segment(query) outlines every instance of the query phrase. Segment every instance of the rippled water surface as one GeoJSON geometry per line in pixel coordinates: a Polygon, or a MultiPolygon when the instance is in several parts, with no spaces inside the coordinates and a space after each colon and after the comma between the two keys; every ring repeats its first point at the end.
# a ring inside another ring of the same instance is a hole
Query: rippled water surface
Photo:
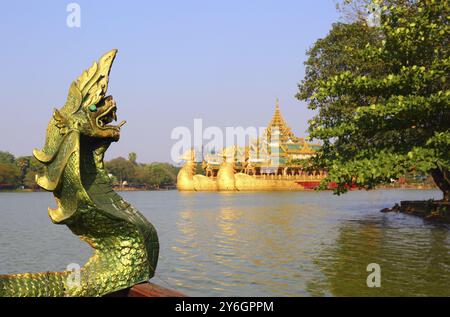
{"type": "MultiPolygon", "coordinates": [[[[417,217],[394,213],[383,214],[378,211],[401,200],[440,198],[439,191],[399,190],[378,190],[373,192],[355,191],[339,197],[327,192],[220,193],[180,193],[176,191],[158,192],[127,192],[121,194],[154,223],[158,230],[161,242],[161,253],[155,282],[193,296],[270,296],[433,295],[450,296],[450,226],[428,223],[417,217]],[[366,284],[368,263],[378,263],[381,267],[381,288],[371,290],[366,284]]],[[[29,271],[63,270],[70,263],[83,263],[90,257],[90,247],[80,241],[64,226],[51,224],[47,216],[47,206],[55,206],[50,193],[0,193],[0,273],[15,273],[29,271]]]]}

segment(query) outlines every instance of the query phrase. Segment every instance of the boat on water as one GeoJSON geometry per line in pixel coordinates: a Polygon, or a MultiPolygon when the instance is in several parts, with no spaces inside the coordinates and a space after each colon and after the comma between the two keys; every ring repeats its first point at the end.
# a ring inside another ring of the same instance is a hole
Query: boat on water
{"type": "Polygon", "coordinates": [[[202,157],[201,165],[204,173],[195,175],[198,163],[196,159],[195,149],[190,150],[181,158],[186,162],[180,170],[177,177],[177,188],[181,191],[249,191],[304,190],[316,188],[326,176],[325,170],[306,171],[304,162],[315,155],[321,145],[309,143],[303,138],[295,136],[283,117],[277,100],[274,114],[262,136],[251,142],[249,146],[242,147],[236,146],[224,148],[218,153],[209,153],[202,157]]]}

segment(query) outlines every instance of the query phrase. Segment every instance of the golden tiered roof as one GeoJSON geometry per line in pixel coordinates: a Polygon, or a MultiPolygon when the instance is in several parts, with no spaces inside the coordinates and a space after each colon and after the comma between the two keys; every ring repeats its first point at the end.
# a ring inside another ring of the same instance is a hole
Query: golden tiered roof
{"type": "Polygon", "coordinates": [[[273,116],[266,129],[264,135],[265,133],[266,138],[271,138],[273,129],[278,129],[281,143],[286,143],[290,140],[296,142],[297,138],[291,130],[291,129],[287,124],[280,111],[278,98],[277,97],[275,111],[273,116]]]}
{"type": "MultiPolygon", "coordinates": [[[[276,153],[280,158],[295,159],[299,157],[307,157],[315,155],[317,148],[321,146],[318,144],[310,144],[303,138],[295,136],[291,129],[287,124],[281,113],[279,105],[279,101],[277,98],[275,107],[275,111],[266,129],[262,138],[259,142],[272,151],[275,149],[278,152],[276,153]]],[[[287,162],[283,159],[282,161],[287,162]]]]}
{"type": "Polygon", "coordinates": [[[252,140],[248,146],[242,147],[236,145],[228,148],[224,148],[217,153],[210,153],[206,155],[203,164],[205,168],[216,170],[219,168],[222,161],[233,161],[245,167],[249,165],[259,167],[286,166],[299,159],[305,159],[315,155],[317,148],[321,146],[317,144],[310,144],[303,138],[295,136],[291,129],[287,124],[280,110],[279,102],[277,98],[274,113],[263,135],[256,139],[252,140]]]}

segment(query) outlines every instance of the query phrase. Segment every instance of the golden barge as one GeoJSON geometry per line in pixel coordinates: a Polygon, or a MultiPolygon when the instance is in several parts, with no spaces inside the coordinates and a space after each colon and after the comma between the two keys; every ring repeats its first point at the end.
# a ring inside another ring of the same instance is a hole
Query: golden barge
{"type": "Polygon", "coordinates": [[[222,149],[219,154],[211,153],[206,155],[201,163],[203,174],[195,174],[198,164],[194,148],[187,152],[183,157],[185,164],[180,170],[177,177],[177,188],[181,191],[254,191],[299,190],[312,189],[318,186],[327,173],[322,170],[307,172],[304,168],[304,162],[313,156],[321,145],[308,143],[304,138],[296,137],[286,123],[280,111],[278,99],[274,114],[263,135],[249,145],[244,147],[235,146],[222,149]]]}

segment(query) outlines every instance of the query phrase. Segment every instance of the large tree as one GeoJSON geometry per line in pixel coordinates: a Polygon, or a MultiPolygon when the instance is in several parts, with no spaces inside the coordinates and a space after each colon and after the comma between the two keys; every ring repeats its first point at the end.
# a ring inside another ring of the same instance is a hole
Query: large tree
{"type": "Polygon", "coordinates": [[[450,97],[448,77],[450,63],[449,50],[449,5],[447,1],[375,0],[373,6],[379,5],[380,25],[370,27],[360,21],[350,24],[336,24],[326,38],[318,41],[309,52],[305,78],[299,85],[298,99],[307,101],[309,108],[317,110],[317,114],[310,122],[310,137],[323,141],[323,146],[316,158],[315,164],[328,169],[328,176],[323,184],[334,181],[338,184],[337,193],[344,192],[350,186],[355,185],[369,189],[380,183],[396,179],[412,170],[429,173],[444,194],[444,200],[450,200],[450,97]]]}

